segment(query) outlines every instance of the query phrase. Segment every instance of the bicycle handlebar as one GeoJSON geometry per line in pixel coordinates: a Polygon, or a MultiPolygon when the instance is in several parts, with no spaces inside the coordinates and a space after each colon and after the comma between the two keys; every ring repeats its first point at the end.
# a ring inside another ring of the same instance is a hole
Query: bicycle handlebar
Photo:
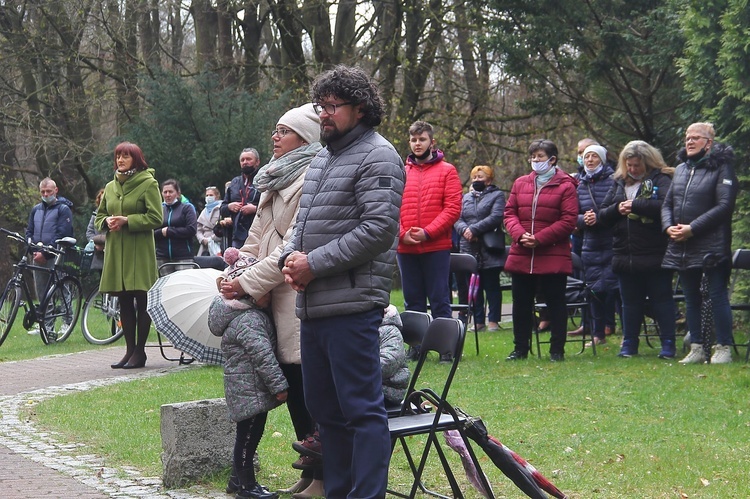
{"type": "MultiPolygon", "coordinates": [[[[18,233],[4,228],[0,228],[0,232],[6,234],[8,238],[14,239],[25,244],[26,246],[26,253],[40,251],[51,253],[57,255],[61,255],[65,253],[65,248],[60,249],[50,245],[45,245],[40,242],[38,243],[33,243],[30,239],[26,241],[25,237],[18,233]]],[[[72,246],[75,245],[75,239],[66,237],[57,241],[59,242],[66,242],[72,246]]]]}

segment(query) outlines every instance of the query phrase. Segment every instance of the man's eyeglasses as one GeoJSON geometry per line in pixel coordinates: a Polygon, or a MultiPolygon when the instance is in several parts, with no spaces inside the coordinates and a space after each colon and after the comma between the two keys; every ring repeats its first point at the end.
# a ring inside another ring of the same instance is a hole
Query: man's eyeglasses
{"type": "Polygon", "coordinates": [[[703,136],[688,136],[685,138],[685,142],[688,143],[693,142],[697,142],[703,139],[709,140],[709,137],[703,136]]]}
{"type": "Polygon", "coordinates": [[[285,128],[277,128],[271,133],[271,137],[273,137],[277,135],[280,137],[284,137],[288,134],[293,132],[293,130],[285,128]]]}
{"type": "Polygon", "coordinates": [[[347,105],[352,105],[352,102],[343,102],[345,103],[335,104],[329,103],[327,104],[313,103],[313,107],[316,113],[319,114],[324,111],[329,115],[334,115],[339,107],[347,105]]]}

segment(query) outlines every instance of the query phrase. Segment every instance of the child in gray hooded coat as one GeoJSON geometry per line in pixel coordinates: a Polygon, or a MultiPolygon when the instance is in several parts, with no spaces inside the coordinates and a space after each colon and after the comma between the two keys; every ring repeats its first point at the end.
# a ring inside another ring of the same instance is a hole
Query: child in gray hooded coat
{"type": "Polygon", "coordinates": [[[265,428],[268,411],[280,405],[286,400],[288,384],[275,357],[275,331],[271,320],[268,315],[251,301],[246,301],[248,307],[238,307],[235,300],[227,300],[218,294],[209,308],[208,326],[212,334],[222,337],[221,345],[224,356],[224,383],[226,400],[230,418],[238,424],[234,449],[233,475],[227,490],[238,492],[236,498],[274,499],[278,496],[257,483],[252,460],[265,428]]]}

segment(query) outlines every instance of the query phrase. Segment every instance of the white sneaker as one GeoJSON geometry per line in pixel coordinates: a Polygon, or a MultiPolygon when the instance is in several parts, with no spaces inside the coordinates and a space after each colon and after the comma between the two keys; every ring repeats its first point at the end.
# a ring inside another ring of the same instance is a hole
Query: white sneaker
{"type": "Polygon", "coordinates": [[[716,344],[714,348],[714,352],[711,358],[711,364],[726,364],[732,362],[731,347],[726,345],[720,345],[716,344]]]}
{"type": "Polygon", "coordinates": [[[40,333],[39,327],[36,327],[32,329],[27,331],[27,334],[30,335],[39,335],[40,333]]]}
{"type": "Polygon", "coordinates": [[[702,344],[692,343],[690,351],[686,357],[679,361],[680,364],[688,364],[705,363],[705,357],[702,344]]]}

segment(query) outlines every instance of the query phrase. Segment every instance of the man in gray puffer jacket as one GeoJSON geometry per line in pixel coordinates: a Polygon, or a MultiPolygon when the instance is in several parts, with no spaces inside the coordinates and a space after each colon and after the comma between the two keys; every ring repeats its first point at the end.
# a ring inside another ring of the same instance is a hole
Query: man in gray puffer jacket
{"type": "Polygon", "coordinates": [[[320,116],[321,138],[327,145],[312,162],[306,174],[294,236],[278,261],[286,280],[298,292],[296,312],[301,321],[301,353],[304,389],[309,412],[319,425],[323,456],[326,497],[384,497],[391,449],[390,438],[382,389],[378,328],[389,300],[399,222],[399,212],[405,179],[402,161],[394,147],[372,128],[380,124],[384,111],[377,88],[364,71],[344,66],[338,66],[315,79],[312,90],[313,105],[320,116]]]}

